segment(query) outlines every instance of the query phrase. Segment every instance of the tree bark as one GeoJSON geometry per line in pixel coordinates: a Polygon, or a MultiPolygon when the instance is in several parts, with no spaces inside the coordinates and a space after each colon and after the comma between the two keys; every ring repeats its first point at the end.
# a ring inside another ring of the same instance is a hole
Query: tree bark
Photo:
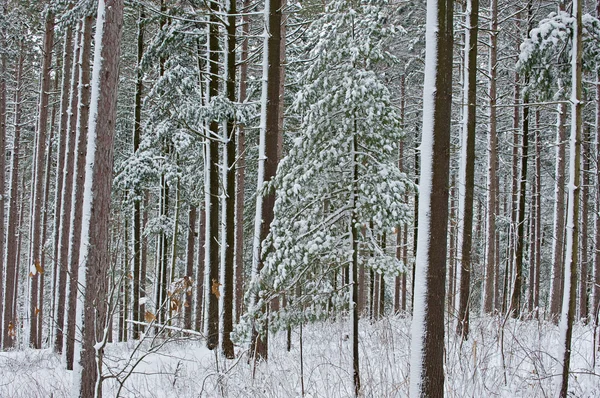
{"type": "Polygon", "coordinates": [[[580,231],[579,227],[580,183],[582,113],[583,104],[582,95],[582,1],[574,0],[572,12],[575,20],[572,54],[571,59],[572,85],[571,104],[571,131],[569,143],[569,174],[566,237],[564,290],[560,324],[561,338],[564,348],[562,362],[562,379],[559,397],[564,398],[568,396],[568,387],[571,353],[571,344],[576,305],[579,235],[580,231]]]}
{"type": "Polygon", "coordinates": [[[453,2],[449,0],[444,1],[428,1],[427,5],[426,46],[424,95],[423,130],[421,149],[421,169],[419,205],[419,232],[417,245],[414,299],[414,313],[412,329],[410,372],[410,397],[444,397],[444,306],[446,270],[448,203],[450,136],[452,94],[453,2]]]}
{"type": "Polygon", "coordinates": [[[67,369],[72,370],[73,366],[76,326],[76,315],[77,297],[80,259],[79,250],[81,239],[83,208],[83,195],[87,146],[88,123],[90,100],[90,58],[92,38],[92,31],[93,15],[88,15],[83,18],[82,35],[82,42],[79,63],[80,68],[78,89],[79,105],[75,139],[77,159],[75,160],[70,214],[71,218],[71,226],[69,238],[68,257],[67,261],[69,273],[67,292],[67,305],[66,338],[64,344],[64,350],[66,359],[67,369]]]}
{"type": "Polygon", "coordinates": [[[469,333],[469,323],[470,279],[472,258],[473,206],[475,165],[476,102],[478,26],[479,0],[467,0],[466,16],[467,20],[467,30],[465,48],[465,69],[464,100],[463,129],[461,147],[461,162],[459,180],[459,235],[458,240],[460,276],[460,291],[458,317],[456,333],[466,340],[469,333]]]}
{"type": "MultiPolygon", "coordinates": [[[[57,172],[61,177],[60,207],[58,222],[60,226],[58,230],[58,244],[56,256],[56,267],[59,271],[56,298],[57,305],[56,312],[56,333],[54,343],[55,352],[62,352],[63,342],[63,332],[65,312],[69,240],[71,225],[71,198],[73,186],[73,174],[75,147],[76,124],[78,108],[78,101],[79,65],[70,61],[72,65],[70,83],[69,106],[67,112],[69,116],[69,124],[61,134],[61,145],[63,169],[57,172]]],[[[75,37],[75,47],[72,51],[76,60],[79,61],[81,32],[79,28],[75,37]]]]}
{"type": "Polygon", "coordinates": [[[4,309],[3,318],[3,334],[2,347],[6,349],[13,348],[15,344],[16,330],[17,326],[15,302],[17,295],[17,277],[18,273],[17,258],[19,239],[19,187],[19,165],[20,145],[23,84],[23,74],[25,53],[24,42],[21,41],[16,70],[16,86],[14,112],[14,133],[12,142],[9,196],[9,201],[7,222],[6,249],[3,255],[6,268],[4,289],[5,293],[3,305],[4,309]]]}
{"type": "MultiPolygon", "coordinates": [[[[187,236],[186,259],[186,269],[185,278],[189,278],[189,282],[193,281],[194,267],[195,243],[196,219],[196,213],[197,215],[196,207],[190,204],[188,214],[188,227],[187,236]]],[[[184,316],[184,329],[192,329],[192,296],[191,291],[185,293],[184,316]]]]}
{"type": "Polygon", "coordinates": [[[42,246],[41,237],[41,229],[44,171],[43,165],[45,156],[48,119],[50,89],[52,65],[52,52],[54,36],[54,13],[48,9],[45,16],[45,26],[41,75],[40,97],[38,111],[38,121],[36,139],[36,147],[33,162],[34,166],[32,203],[31,234],[31,247],[29,267],[30,281],[29,314],[29,344],[34,348],[41,348],[41,341],[42,315],[41,310],[38,306],[40,283],[40,276],[44,271],[41,267],[42,246]]]}
{"type": "Polygon", "coordinates": [[[553,258],[550,297],[550,318],[554,323],[558,323],[562,301],[562,295],[564,268],[564,250],[565,194],[565,151],[566,131],[565,127],[566,121],[566,104],[558,104],[557,127],[556,158],[555,175],[555,187],[553,241],[553,258]]]}
{"type": "MultiPolygon", "coordinates": [[[[263,192],[264,184],[270,181],[276,173],[278,162],[278,142],[280,133],[279,129],[280,93],[281,27],[282,17],[281,0],[268,0],[265,5],[265,35],[263,55],[262,99],[261,112],[261,126],[259,140],[259,155],[256,211],[253,250],[253,279],[258,276],[263,266],[262,243],[268,234],[274,215],[273,211],[275,199],[275,194],[272,190],[267,193],[263,192]]],[[[268,326],[263,330],[259,331],[254,326],[251,341],[251,354],[266,360],[268,353],[268,326]]]]}
{"type": "MultiPolygon", "coordinates": [[[[134,321],[139,322],[144,322],[144,313],[140,311],[141,255],[142,236],[141,213],[141,204],[142,198],[137,196],[140,192],[136,192],[136,196],[133,205],[133,257],[132,300],[132,316],[134,321]]],[[[134,108],[133,149],[133,153],[137,152],[140,145],[142,125],[141,124],[142,99],[143,91],[143,73],[141,68],[141,64],[144,51],[144,23],[145,15],[143,9],[139,13],[137,25],[138,25],[137,38],[137,63],[134,108]]],[[[141,327],[138,323],[133,323],[133,339],[139,339],[141,327]]]]}
{"type": "MultiPolygon", "coordinates": [[[[236,195],[235,184],[235,176],[236,134],[234,120],[228,120],[224,132],[224,138],[225,145],[223,155],[223,182],[225,193],[222,206],[224,224],[222,234],[222,248],[224,281],[223,292],[223,337],[222,348],[224,356],[231,359],[235,357],[234,348],[230,335],[233,329],[234,280],[235,262],[235,199],[236,195]]],[[[227,13],[227,31],[225,67],[226,73],[225,83],[226,87],[226,96],[233,104],[236,100],[236,1],[229,1],[227,13]]]]}
{"type": "Polygon", "coordinates": [[[76,360],[73,374],[74,380],[74,390],[79,392],[80,397],[102,396],[102,375],[103,350],[107,337],[105,330],[107,316],[109,252],[110,203],[111,195],[119,63],[123,18],[123,0],[99,0],[96,27],[93,80],[91,84],[91,93],[88,141],[86,160],[87,164],[84,187],[84,209],[82,223],[80,255],[82,271],[79,275],[80,289],[77,309],[81,330],[81,339],[77,339],[76,360]]]}
{"type": "MultiPolygon", "coordinates": [[[[218,173],[219,161],[218,123],[212,120],[209,125],[210,135],[206,143],[206,159],[205,188],[206,202],[205,206],[206,216],[205,266],[207,271],[208,279],[206,283],[207,290],[206,295],[207,317],[206,328],[207,326],[206,339],[207,346],[210,350],[217,348],[219,341],[219,297],[220,293],[219,262],[219,250],[218,246],[219,238],[219,177],[218,173]]],[[[219,68],[219,33],[218,20],[215,14],[219,11],[219,5],[212,1],[208,39],[208,52],[209,58],[208,67],[209,77],[207,98],[209,102],[219,94],[219,84],[218,80],[219,68]]]]}
{"type": "Polygon", "coordinates": [[[497,287],[495,287],[495,276],[498,271],[495,266],[496,252],[496,222],[497,194],[497,171],[496,169],[498,160],[497,147],[497,122],[496,118],[497,114],[496,110],[497,96],[497,49],[498,27],[498,7],[497,0],[492,0],[490,6],[491,10],[490,31],[489,46],[490,44],[489,57],[489,120],[488,143],[488,164],[487,187],[487,209],[486,240],[487,244],[486,259],[484,297],[484,302],[483,309],[484,313],[492,313],[494,309],[494,298],[497,287]]]}

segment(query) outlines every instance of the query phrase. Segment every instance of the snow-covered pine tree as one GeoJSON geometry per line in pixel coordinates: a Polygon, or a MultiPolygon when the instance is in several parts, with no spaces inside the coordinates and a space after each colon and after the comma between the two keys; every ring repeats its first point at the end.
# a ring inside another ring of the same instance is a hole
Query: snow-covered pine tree
{"type": "MultiPolygon", "coordinates": [[[[398,110],[393,106],[390,92],[381,80],[381,66],[395,62],[385,50],[386,39],[399,30],[386,24],[389,10],[385,1],[362,1],[355,4],[336,0],[327,6],[326,12],[308,28],[306,46],[311,65],[300,77],[299,88],[292,109],[301,120],[298,132],[293,133],[293,145],[280,164],[276,177],[265,189],[276,189],[275,216],[262,253],[266,260],[259,277],[252,281],[249,295],[258,292],[260,300],[250,307],[246,319],[258,319],[259,324],[267,318],[261,311],[265,303],[285,294],[288,298],[287,305],[279,311],[271,314],[270,327],[276,330],[291,324],[324,318],[331,306],[347,309],[348,287],[340,277],[343,272],[350,273],[351,295],[350,304],[356,328],[358,319],[357,302],[357,268],[360,261],[381,274],[396,275],[405,268],[392,254],[384,252],[379,238],[381,234],[407,222],[410,209],[404,201],[404,194],[413,187],[397,166],[397,144],[402,135],[398,110]]],[[[359,390],[357,348],[355,354],[355,384],[359,390]]],[[[359,337],[354,329],[355,344],[359,337]]]]}

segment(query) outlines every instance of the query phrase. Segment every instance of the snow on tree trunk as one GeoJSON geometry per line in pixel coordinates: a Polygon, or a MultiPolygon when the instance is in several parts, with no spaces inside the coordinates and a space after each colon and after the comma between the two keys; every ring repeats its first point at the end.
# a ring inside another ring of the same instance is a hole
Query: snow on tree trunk
{"type": "MultiPolygon", "coordinates": [[[[225,145],[222,158],[223,164],[223,181],[224,191],[222,206],[222,233],[221,240],[223,280],[223,328],[222,349],[225,357],[232,359],[235,355],[233,343],[230,336],[233,330],[234,288],[235,254],[235,187],[235,178],[236,132],[233,120],[228,120],[223,131],[225,145]]],[[[233,103],[236,99],[236,0],[227,0],[227,33],[225,63],[225,82],[227,99],[233,103]]]]}
{"type": "Polygon", "coordinates": [[[566,221],[565,271],[562,308],[560,321],[561,341],[563,345],[562,370],[562,378],[559,396],[563,398],[567,398],[571,355],[571,344],[576,305],[579,233],[580,166],[581,148],[582,110],[583,106],[582,93],[582,5],[580,0],[573,0],[574,23],[573,34],[573,44],[571,52],[571,84],[572,88],[571,99],[571,130],[569,144],[569,172],[568,199],[566,221]]]}
{"type": "MultiPolygon", "coordinates": [[[[219,301],[220,293],[219,260],[219,188],[220,184],[218,171],[219,165],[219,138],[218,131],[219,123],[213,119],[209,124],[209,138],[206,143],[206,167],[205,192],[206,198],[205,209],[206,213],[205,270],[207,277],[205,284],[207,288],[205,299],[206,307],[206,344],[209,349],[216,349],[219,343],[219,301]]],[[[211,8],[212,12],[210,17],[207,42],[209,59],[208,65],[209,77],[207,97],[207,103],[219,95],[219,56],[220,52],[219,43],[219,32],[218,19],[215,14],[219,11],[219,5],[215,2],[211,2],[211,8]]]]}
{"type": "Polygon", "coordinates": [[[452,87],[453,2],[448,0],[444,1],[427,0],[427,9],[425,75],[423,101],[423,128],[421,148],[421,170],[419,192],[419,232],[417,246],[414,294],[414,311],[412,327],[410,373],[410,396],[414,398],[427,397],[444,397],[444,304],[445,288],[448,208],[449,160],[452,87]]]}
{"type": "Polygon", "coordinates": [[[38,305],[39,300],[40,276],[44,271],[41,267],[41,256],[43,255],[41,237],[42,211],[44,170],[43,166],[46,148],[46,139],[48,124],[48,113],[50,89],[52,62],[52,52],[54,37],[54,14],[50,9],[46,10],[43,52],[43,59],[41,69],[41,76],[40,97],[38,109],[38,119],[36,139],[36,147],[33,160],[34,170],[33,176],[32,213],[30,229],[31,235],[31,245],[29,267],[30,290],[29,299],[29,344],[35,348],[41,348],[42,313],[38,305]]]}
{"type": "Polygon", "coordinates": [[[466,6],[466,20],[467,24],[465,38],[464,85],[463,126],[462,131],[459,179],[459,210],[458,265],[460,272],[459,302],[458,317],[456,332],[465,339],[469,336],[469,325],[470,277],[471,273],[473,229],[473,207],[475,161],[476,100],[478,28],[479,0],[468,0],[466,6]]]}
{"type": "Polygon", "coordinates": [[[98,6],[95,41],[94,65],[92,74],[88,140],[86,160],[80,252],[81,268],[79,274],[79,285],[77,315],[77,324],[80,336],[76,341],[75,360],[72,396],[77,397],[102,397],[102,359],[107,337],[108,271],[110,259],[109,252],[110,204],[111,195],[119,63],[121,38],[123,21],[123,0],[99,0],[98,6]]]}
{"type": "MultiPolygon", "coordinates": [[[[252,279],[257,279],[263,266],[262,244],[269,232],[273,216],[273,211],[275,196],[274,192],[264,192],[264,185],[275,176],[278,164],[277,149],[279,137],[279,99],[280,95],[281,25],[282,15],[281,0],[266,0],[264,12],[265,24],[263,54],[263,65],[259,149],[255,225],[253,244],[252,279]]],[[[267,360],[268,351],[268,327],[266,326],[259,331],[255,324],[253,330],[251,344],[251,354],[267,360]]]]}
{"type": "Polygon", "coordinates": [[[562,301],[562,295],[564,268],[564,244],[565,178],[565,149],[566,131],[565,127],[566,121],[566,104],[562,103],[558,105],[557,122],[557,131],[556,150],[554,208],[554,218],[552,251],[553,255],[550,294],[550,318],[553,322],[558,323],[562,301]]]}
{"type": "MultiPolygon", "coordinates": [[[[63,169],[57,172],[60,177],[60,206],[59,217],[56,222],[60,225],[58,232],[58,245],[55,260],[58,273],[56,295],[56,333],[54,343],[54,351],[61,353],[63,345],[63,331],[65,310],[68,261],[68,239],[71,227],[70,221],[71,203],[71,194],[73,182],[73,173],[76,127],[73,122],[77,120],[79,69],[78,63],[68,62],[72,64],[71,77],[67,80],[71,81],[69,107],[66,112],[70,117],[69,126],[65,126],[65,130],[61,132],[60,141],[61,145],[63,169]]],[[[73,56],[79,61],[81,34],[79,28],[75,40],[75,48],[70,51],[73,56]]]]}
{"type": "Polygon", "coordinates": [[[487,212],[486,235],[487,247],[485,264],[485,279],[483,303],[483,311],[490,314],[494,309],[494,302],[495,294],[498,288],[495,284],[495,277],[497,272],[495,260],[497,247],[495,246],[496,238],[497,176],[496,168],[498,159],[497,150],[497,122],[496,118],[497,88],[497,50],[498,28],[498,7],[497,0],[491,0],[491,11],[489,49],[489,73],[490,77],[488,93],[489,95],[489,120],[488,143],[487,204],[487,212]]]}
{"type": "Polygon", "coordinates": [[[17,321],[16,305],[18,273],[17,259],[20,236],[17,232],[20,226],[18,197],[20,141],[23,86],[23,74],[25,53],[23,40],[21,44],[16,69],[16,84],[14,116],[14,131],[12,144],[9,195],[6,248],[4,253],[2,253],[6,267],[4,291],[3,338],[2,347],[6,349],[14,347],[16,341],[17,321]]]}
{"type": "Polygon", "coordinates": [[[79,62],[80,66],[78,89],[79,105],[75,139],[76,145],[75,149],[77,157],[74,165],[70,218],[71,227],[69,238],[68,257],[67,261],[69,274],[66,297],[67,301],[66,338],[64,342],[64,347],[67,369],[72,370],[73,366],[76,325],[77,290],[79,271],[79,248],[81,240],[83,205],[83,193],[85,178],[85,167],[87,147],[87,139],[90,97],[90,63],[93,15],[88,15],[83,18],[82,35],[82,42],[79,62]]]}
{"type": "MultiPolygon", "coordinates": [[[[132,297],[132,316],[134,321],[143,322],[145,314],[140,309],[141,266],[142,227],[141,222],[142,215],[141,207],[142,197],[136,197],[133,206],[133,232],[132,297]]],[[[141,65],[144,49],[144,23],[145,15],[143,9],[140,11],[137,23],[138,27],[137,36],[137,62],[134,110],[133,149],[134,155],[139,148],[142,128],[141,121],[142,106],[143,74],[141,65]]],[[[137,323],[133,323],[133,338],[138,340],[142,326],[137,323]]],[[[191,311],[191,306],[185,310],[191,311]]]]}
{"type": "MultiPolygon", "coordinates": [[[[0,343],[4,337],[2,331],[7,328],[6,324],[2,322],[4,313],[4,288],[6,276],[4,272],[5,226],[4,222],[5,218],[6,192],[5,184],[6,166],[6,156],[0,156],[0,343]]],[[[6,84],[7,62],[7,57],[4,53],[0,55],[0,153],[6,154],[6,122],[7,118],[6,111],[6,99],[7,89],[6,84]]],[[[0,47],[6,48],[6,28],[3,27],[0,33],[0,47]]],[[[2,11],[3,17],[7,15],[7,6],[6,1],[2,1],[2,11]]]]}

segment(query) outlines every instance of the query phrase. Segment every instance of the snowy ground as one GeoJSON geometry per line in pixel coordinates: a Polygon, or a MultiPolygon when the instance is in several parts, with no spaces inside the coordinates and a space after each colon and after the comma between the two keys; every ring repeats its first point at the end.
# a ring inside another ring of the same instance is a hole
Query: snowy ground
{"type": "MultiPolygon", "coordinates": [[[[109,345],[107,356],[111,375],[104,383],[104,397],[115,397],[121,385],[120,397],[302,397],[301,367],[298,330],[294,330],[292,352],[286,352],[286,334],[282,333],[272,337],[268,363],[248,364],[245,354],[234,360],[224,360],[205,348],[200,340],[169,341],[154,352],[144,357],[131,373],[128,361],[136,345],[132,342],[109,345]]],[[[509,319],[502,328],[503,318],[477,318],[472,321],[471,338],[462,344],[452,332],[446,346],[446,397],[556,397],[560,368],[560,349],[558,327],[547,323],[535,321],[517,322],[509,319]]],[[[408,395],[408,374],[410,321],[399,317],[390,317],[372,324],[362,322],[360,358],[362,384],[365,397],[404,397],[408,395]]],[[[331,322],[304,327],[303,380],[306,397],[350,397],[353,393],[351,365],[351,351],[348,322],[331,322]]],[[[49,350],[0,352],[0,397],[68,397],[71,373],[63,369],[59,358],[49,350]]],[[[575,329],[572,359],[573,374],[569,380],[573,397],[600,397],[600,363],[594,369],[593,326],[578,325],[575,329]]],[[[149,352],[149,341],[135,351],[134,359],[149,352]]]]}

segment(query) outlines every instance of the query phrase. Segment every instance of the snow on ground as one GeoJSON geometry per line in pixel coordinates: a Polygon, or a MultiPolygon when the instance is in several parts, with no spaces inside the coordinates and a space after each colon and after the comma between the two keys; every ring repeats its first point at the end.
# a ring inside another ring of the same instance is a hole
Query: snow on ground
{"type": "MultiPolygon", "coordinates": [[[[302,397],[299,331],[296,327],[293,333],[291,353],[286,351],[286,332],[271,337],[268,363],[248,364],[245,353],[234,360],[224,360],[205,348],[201,340],[184,339],[154,342],[154,349],[148,340],[134,352],[133,358],[141,360],[132,372],[128,361],[137,345],[133,342],[112,344],[108,346],[106,379],[103,385],[105,397],[232,397],[302,397]]],[[[452,334],[446,345],[446,397],[556,397],[561,359],[558,327],[543,321],[517,321],[485,317],[472,320],[470,340],[463,343],[452,334]]],[[[365,397],[406,397],[408,393],[410,319],[390,316],[372,324],[361,320],[360,348],[361,380],[365,397]]],[[[353,396],[350,325],[346,320],[304,326],[303,378],[306,397],[349,397],[353,396]]],[[[71,384],[71,372],[64,370],[60,358],[49,350],[0,352],[0,398],[68,397],[71,384]]],[[[572,355],[573,373],[569,381],[573,397],[600,397],[600,370],[595,371],[593,360],[594,326],[577,325],[575,329],[572,355]]]]}

